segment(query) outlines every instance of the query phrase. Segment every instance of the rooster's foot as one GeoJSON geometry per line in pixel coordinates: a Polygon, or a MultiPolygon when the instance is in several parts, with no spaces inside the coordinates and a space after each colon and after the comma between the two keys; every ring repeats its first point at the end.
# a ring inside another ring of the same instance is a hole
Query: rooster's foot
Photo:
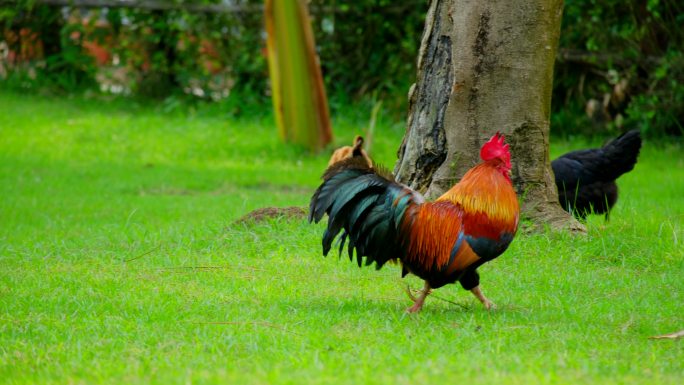
{"type": "Polygon", "coordinates": [[[406,309],[406,312],[409,313],[414,313],[418,312],[422,309],[423,303],[425,301],[415,301],[415,304],[412,306],[406,309]]]}
{"type": "MultiPolygon", "coordinates": [[[[405,291],[407,295],[411,300],[412,302],[416,302],[420,299],[413,294],[413,291],[410,286],[410,285],[407,284],[405,288],[405,291]]],[[[427,295],[431,294],[432,290],[430,288],[427,293],[427,295]]],[[[421,293],[423,292],[422,290],[421,293]]]]}
{"type": "Polygon", "coordinates": [[[431,289],[429,284],[425,281],[425,285],[419,297],[415,297],[412,292],[409,285],[407,285],[406,290],[408,296],[414,303],[414,305],[406,310],[409,313],[413,313],[417,312],[421,310],[424,303],[426,297],[431,293],[431,289]]]}
{"type": "Polygon", "coordinates": [[[414,296],[411,289],[409,284],[407,284],[405,288],[405,291],[407,295],[411,300],[411,301],[415,303],[417,301],[417,297],[414,296]]]}
{"type": "Polygon", "coordinates": [[[487,298],[484,295],[481,290],[479,286],[476,287],[470,290],[478,299],[484,306],[487,310],[495,309],[496,305],[487,298]]]}

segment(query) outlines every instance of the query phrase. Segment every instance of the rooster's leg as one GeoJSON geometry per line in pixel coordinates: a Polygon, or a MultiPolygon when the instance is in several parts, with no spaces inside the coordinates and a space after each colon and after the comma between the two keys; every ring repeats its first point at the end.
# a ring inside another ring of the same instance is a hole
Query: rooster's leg
{"type": "Polygon", "coordinates": [[[412,302],[416,302],[417,301],[417,297],[415,297],[411,290],[412,290],[409,284],[407,284],[405,288],[405,292],[412,302]]]}
{"type": "Polygon", "coordinates": [[[414,313],[420,311],[424,303],[425,299],[431,292],[431,288],[427,280],[423,289],[419,297],[415,297],[410,293],[410,289],[407,288],[408,293],[410,298],[415,302],[414,305],[406,310],[409,313],[414,313]]]}
{"type": "Polygon", "coordinates": [[[474,288],[470,290],[478,299],[485,307],[488,310],[495,307],[495,306],[490,300],[485,297],[480,288],[479,285],[474,288]]]}

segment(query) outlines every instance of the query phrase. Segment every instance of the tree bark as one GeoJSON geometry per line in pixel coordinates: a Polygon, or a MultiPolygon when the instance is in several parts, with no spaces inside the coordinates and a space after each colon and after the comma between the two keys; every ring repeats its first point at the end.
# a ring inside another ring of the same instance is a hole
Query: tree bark
{"type": "Polygon", "coordinates": [[[557,228],[584,231],[584,227],[560,207],[549,158],[549,124],[554,60],[557,50],[562,12],[562,0],[433,0],[428,12],[418,60],[418,79],[409,92],[409,114],[406,133],[399,151],[395,174],[398,180],[424,193],[429,198],[435,198],[459,181],[465,172],[479,161],[479,147],[496,131],[503,132],[511,146],[513,183],[522,201],[523,216],[536,224],[547,224],[557,228]]]}

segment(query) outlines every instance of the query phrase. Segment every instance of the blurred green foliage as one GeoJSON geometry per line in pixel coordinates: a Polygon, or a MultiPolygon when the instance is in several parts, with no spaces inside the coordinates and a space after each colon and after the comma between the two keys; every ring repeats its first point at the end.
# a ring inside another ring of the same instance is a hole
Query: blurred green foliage
{"type": "MultiPolygon", "coordinates": [[[[193,99],[221,101],[233,113],[268,109],[270,95],[264,45],[262,0],[236,0],[230,12],[213,12],[197,8],[219,6],[220,0],[173,1],[180,6],[161,10],[127,8],[89,9],[49,6],[34,0],[0,1],[0,26],[6,46],[4,55],[0,55],[0,78],[21,88],[61,89],[69,92],[98,85],[103,90],[165,99],[165,105],[171,105],[191,94],[193,99]],[[30,46],[25,37],[13,41],[8,35],[9,31],[19,34],[23,28],[41,36],[43,59],[9,62],[7,52],[25,53],[30,46]],[[98,59],[92,56],[99,46],[107,52],[98,59]]],[[[684,113],[684,23],[683,3],[678,0],[566,0],[553,96],[552,132],[557,135],[596,134],[608,135],[638,127],[648,136],[682,135],[684,113]]],[[[382,100],[385,113],[398,120],[405,118],[407,91],[416,78],[416,59],[429,2],[425,0],[313,0],[309,2],[318,51],[333,114],[360,101],[366,115],[375,101],[382,100]]]]}
{"type": "Polygon", "coordinates": [[[24,88],[49,87],[71,92],[84,88],[91,88],[97,82],[103,90],[156,98],[166,98],[183,94],[192,94],[201,98],[217,100],[225,98],[230,90],[240,94],[262,94],[267,87],[267,72],[265,58],[262,52],[263,40],[263,17],[260,9],[261,1],[249,0],[235,1],[234,12],[213,12],[211,7],[220,5],[218,0],[174,1],[175,6],[169,2],[159,2],[161,9],[139,8],[83,8],[42,4],[40,1],[23,0],[19,1],[0,1],[0,28],[9,51],[15,58],[4,59],[6,81],[24,88]],[[39,45],[22,35],[37,31],[41,41],[39,45]],[[60,40],[52,44],[56,49],[47,50],[49,36],[61,36],[60,40]]]}
{"type": "Polygon", "coordinates": [[[416,62],[426,14],[430,3],[425,0],[408,0],[404,1],[384,0],[313,0],[312,4],[314,21],[314,29],[324,75],[331,101],[333,111],[348,106],[349,102],[356,100],[366,95],[382,98],[384,107],[401,119],[405,118],[408,95],[408,90],[416,78],[416,62]]]}
{"type": "Polygon", "coordinates": [[[562,134],[607,132],[612,133],[638,127],[646,136],[682,135],[684,118],[684,31],[681,27],[684,22],[684,3],[678,0],[566,0],[554,89],[553,117],[552,130],[562,134]]]}
{"type": "MultiPolygon", "coordinates": [[[[258,0],[235,1],[230,12],[199,11],[181,7],[164,10],[134,8],[84,9],[47,5],[28,0],[0,2],[0,29],[18,34],[22,28],[37,32],[42,38],[58,34],[63,37],[50,52],[45,52],[45,60],[36,65],[34,57],[26,57],[32,63],[23,66],[16,63],[5,79],[29,87],[49,85],[70,91],[93,86],[96,77],[108,75],[120,84],[122,75],[126,75],[127,83],[119,85],[131,93],[155,97],[167,97],[180,91],[207,98],[220,99],[229,91],[243,101],[266,102],[269,96],[263,25],[262,2],[258,0]],[[96,45],[107,51],[106,63],[98,65],[89,48],[96,45]],[[44,62],[59,64],[47,67],[44,62]]],[[[415,62],[427,5],[424,0],[416,0],[397,3],[390,0],[364,1],[316,0],[310,2],[314,31],[325,80],[334,108],[345,106],[362,96],[375,92],[390,100],[384,104],[403,112],[406,91],[415,77],[415,62]]],[[[10,50],[21,53],[27,41],[6,39],[10,50]]],[[[187,5],[219,5],[217,0],[175,1],[187,5]]]]}

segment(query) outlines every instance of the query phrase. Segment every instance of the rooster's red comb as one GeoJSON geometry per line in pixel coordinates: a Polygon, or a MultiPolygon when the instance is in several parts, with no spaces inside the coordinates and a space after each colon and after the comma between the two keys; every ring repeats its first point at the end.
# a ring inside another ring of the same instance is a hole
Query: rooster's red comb
{"type": "Polygon", "coordinates": [[[502,160],[506,166],[510,168],[510,156],[509,145],[505,143],[505,136],[497,131],[482,147],[480,152],[480,156],[483,161],[487,161],[493,159],[498,158],[502,160]]]}
{"type": "Polygon", "coordinates": [[[484,144],[486,145],[491,143],[494,144],[494,143],[499,145],[502,146],[505,144],[505,136],[503,135],[498,131],[489,139],[490,140],[484,144]]]}

